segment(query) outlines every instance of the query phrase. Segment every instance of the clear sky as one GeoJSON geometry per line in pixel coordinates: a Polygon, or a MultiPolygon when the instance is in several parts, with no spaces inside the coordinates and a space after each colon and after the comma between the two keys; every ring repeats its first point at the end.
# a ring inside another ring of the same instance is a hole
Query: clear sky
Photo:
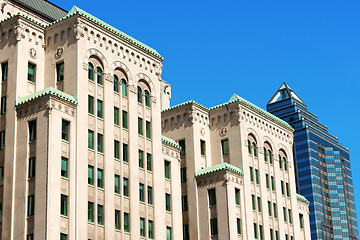
{"type": "Polygon", "coordinates": [[[360,1],[307,0],[299,1],[273,1],[225,0],[221,1],[203,0],[192,1],[184,0],[131,1],[89,0],[49,0],[69,11],[73,5],[77,6],[155,49],[164,57],[162,78],[172,85],[172,106],[191,99],[209,107],[228,101],[232,94],[236,93],[244,98],[265,109],[268,101],[283,82],[287,83],[307,105],[309,110],[318,116],[318,120],[329,128],[329,132],[338,137],[340,142],[350,150],[358,217],[360,222],[360,178],[357,172],[360,168],[360,146],[358,142],[360,135],[360,99],[360,1]]]}

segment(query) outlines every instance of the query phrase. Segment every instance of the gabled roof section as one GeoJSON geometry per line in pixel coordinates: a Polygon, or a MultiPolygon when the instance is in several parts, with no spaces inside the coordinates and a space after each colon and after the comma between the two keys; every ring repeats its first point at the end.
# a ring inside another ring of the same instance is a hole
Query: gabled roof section
{"type": "Polygon", "coordinates": [[[49,95],[55,96],[62,99],[74,104],[77,104],[78,102],[76,98],[76,97],[70,95],[54,88],[50,87],[47,88],[23,97],[18,97],[15,104],[15,107],[17,107],[21,105],[35,100],[42,97],[42,96],[49,95]]]}
{"type": "Polygon", "coordinates": [[[161,60],[165,60],[164,59],[157,51],[150,47],[144,44],[130,36],[99,19],[83,10],[75,6],[73,6],[73,7],[67,14],[67,15],[57,21],[50,24],[47,26],[50,26],[58,22],[75,15],[80,15],[100,26],[117,35],[125,40],[130,43],[140,48],[158,58],[161,60]]]}
{"type": "Polygon", "coordinates": [[[67,11],[52,3],[46,0],[11,0],[11,2],[13,2],[24,7],[29,9],[45,18],[50,21],[54,21],[59,19],[63,17],[67,14],[67,11]]]}
{"type": "Polygon", "coordinates": [[[296,100],[300,102],[305,105],[306,105],[297,95],[288,85],[284,82],[273,96],[270,100],[269,99],[268,105],[276,102],[279,101],[291,98],[296,100]]]}
{"type": "Polygon", "coordinates": [[[239,168],[227,163],[222,163],[220,164],[214,165],[206,168],[197,170],[195,173],[195,177],[197,177],[215,172],[223,170],[226,170],[231,171],[240,175],[244,175],[243,170],[240,168],[239,168]]]}
{"type": "Polygon", "coordinates": [[[308,204],[310,203],[305,197],[299,194],[296,194],[297,201],[298,200],[308,204]]]}
{"type": "Polygon", "coordinates": [[[161,136],[161,141],[166,144],[173,147],[180,149],[181,149],[180,145],[174,140],[164,136],[161,136]]]}

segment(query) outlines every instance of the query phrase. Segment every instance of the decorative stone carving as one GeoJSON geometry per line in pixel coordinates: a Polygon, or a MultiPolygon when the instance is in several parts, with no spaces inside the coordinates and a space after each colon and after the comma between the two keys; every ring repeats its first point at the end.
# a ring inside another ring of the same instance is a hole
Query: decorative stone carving
{"type": "Polygon", "coordinates": [[[205,134],[205,129],[203,128],[201,128],[200,133],[203,137],[205,134]]]}
{"type": "Polygon", "coordinates": [[[57,48],[55,52],[55,58],[58,59],[63,55],[64,49],[64,48],[60,46],[60,47],[57,48]]]}
{"type": "Polygon", "coordinates": [[[219,135],[223,137],[226,135],[228,131],[226,127],[222,127],[219,132],[219,135]]]}
{"type": "Polygon", "coordinates": [[[36,59],[37,55],[37,53],[35,49],[33,48],[32,47],[29,51],[29,54],[31,58],[36,59]]]}
{"type": "Polygon", "coordinates": [[[14,31],[16,40],[19,41],[21,40],[21,36],[23,35],[24,31],[24,27],[22,23],[19,22],[21,21],[17,21],[14,25],[14,31]]]}
{"type": "Polygon", "coordinates": [[[83,37],[83,34],[84,24],[79,21],[77,21],[73,23],[73,30],[75,34],[75,37],[78,41],[82,35],[83,37]]]}

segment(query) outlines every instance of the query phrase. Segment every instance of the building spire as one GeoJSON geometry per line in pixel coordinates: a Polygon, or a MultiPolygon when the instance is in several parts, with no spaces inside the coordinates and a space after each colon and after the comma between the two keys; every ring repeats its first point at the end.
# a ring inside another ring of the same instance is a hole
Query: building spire
{"type": "Polygon", "coordinates": [[[284,82],[268,102],[268,105],[279,101],[291,98],[296,100],[306,105],[297,95],[288,85],[284,82]]]}

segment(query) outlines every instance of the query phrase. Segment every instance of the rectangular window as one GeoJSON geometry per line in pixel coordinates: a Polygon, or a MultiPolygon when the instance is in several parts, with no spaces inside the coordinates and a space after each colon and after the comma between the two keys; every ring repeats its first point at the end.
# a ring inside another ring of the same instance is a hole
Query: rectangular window
{"type": "Polygon", "coordinates": [[[164,161],[164,171],[165,177],[166,179],[170,179],[170,162],[168,161],[164,161]]]}
{"type": "Polygon", "coordinates": [[[253,168],[251,166],[249,167],[250,171],[250,181],[253,182],[254,182],[253,172],[253,168]]]}
{"type": "Polygon", "coordinates": [[[0,150],[4,150],[5,146],[5,131],[1,131],[0,134],[0,150]]]}
{"type": "Polygon", "coordinates": [[[209,205],[209,206],[216,205],[216,192],[214,187],[213,189],[209,189],[208,191],[209,205]]]}
{"type": "Polygon", "coordinates": [[[258,212],[261,212],[262,211],[261,206],[261,201],[260,197],[257,197],[258,208],[258,212]]]}
{"type": "Polygon", "coordinates": [[[61,158],[61,176],[67,178],[68,178],[68,158],[62,157],[61,158]]]}
{"type": "Polygon", "coordinates": [[[286,183],[286,189],[287,197],[290,197],[290,194],[289,183],[286,183]]]}
{"type": "Polygon", "coordinates": [[[218,234],[217,219],[218,218],[214,218],[210,219],[210,231],[211,235],[216,235],[218,234]]]}
{"type": "Polygon", "coordinates": [[[103,135],[99,133],[97,135],[97,151],[101,153],[103,153],[103,135]]]}
{"type": "Polygon", "coordinates": [[[122,127],[126,129],[128,128],[128,113],[126,111],[122,111],[122,127]]]}
{"type": "Polygon", "coordinates": [[[237,232],[240,236],[241,232],[241,221],[238,217],[237,219],[237,232]]]}
{"type": "Polygon", "coordinates": [[[281,189],[282,195],[285,195],[285,190],[284,183],[281,179],[281,189]]]}
{"type": "Polygon", "coordinates": [[[289,223],[292,224],[292,220],[291,209],[288,209],[288,215],[289,223]]]}
{"type": "Polygon", "coordinates": [[[139,162],[139,166],[140,168],[144,168],[144,152],[141,150],[138,151],[139,162]]]}
{"type": "Polygon", "coordinates": [[[141,237],[145,237],[146,236],[145,225],[145,220],[144,218],[140,218],[140,235],[141,237]]]}
{"type": "Polygon", "coordinates": [[[304,227],[303,228],[304,225],[303,214],[299,214],[300,228],[303,229],[304,227]]]}
{"type": "Polygon", "coordinates": [[[125,178],[124,176],[123,181],[123,195],[127,197],[129,196],[129,182],[128,178],[125,178]]]}
{"type": "Polygon", "coordinates": [[[185,140],[180,140],[178,141],[180,148],[181,146],[180,155],[185,155],[186,153],[185,140]]]}
{"type": "Polygon", "coordinates": [[[267,151],[265,147],[263,148],[264,152],[264,161],[267,162],[267,151]]]}
{"type": "Polygon", "coordinates": [[[94,167],[89,165],[88,166],[88,184],[90,185],[94,185],[94,167]]]}
{"type": "Polygon", "coordinates": [[[148,220],[148,237],[149,239],[153,239],[154,238],[153,225],[153,221],[149,220],[148,220]]]}
{"type": "Polygon", "coordinates": [[[102,188],[103,188],[103,170],[98,168],[97,171],[97,187],[102,188]]]}
{"type": "Polygon", "coordinates": [[[115,140],[114,141],[114,158],[119,159],[120,159],[120,145],[119,141],[115,140]]]}
{"type": "Polygon", "coordinates": [[[277,231],[275,231],[275,239],[278,240],[279,240],[279,232],[277,231]]]}
{"type": "Polygon", "coordinates": [[[270,240],[271,240],[275,239],[273,237],[273,229],[270,229],[270,240]]]}
{"type": "Polygon", "coordinates": [[[63,81],[64,79],[64,62],[60,63],[56,64],[57,82],[63,81]]]}
{"type": "Polygon", "coordinates": [[[275,177],[271,176],[271,180],[272,190],[275,191],[275,183],[274,178],[275,177]]]}
{"type": "Polygon", "coordinates": [[[255,197],[256,196],[252,194],[252,208],[255,212],[256,208],[255,197]]]}
{"type": "Polygon", "coordinates": [[[229,153],[229,140],[227,139],[223,140],[221,142],[222,151],[222,155],[228,155],[229,153]]]}
{"type": "Polygon", "coordinates": [[[255,169],[255,174],[256,184],[259,184],[259,173],[258,169],[255,169]]]}
{"type": "Polygon", "coordinates": [[[34,213],[35,199],[34,195],[30,195],[29,197],[28,195],[28,199],[27,204],[28,204],[27,209],[27,216],[29,217],[34,215],[34,213]]]}
{"type": "Polygon", "coordinates": [[[153,203],[153,191],[151,186],[147,186],[148,201],[148,204],[152,205],[153,203]]]}
{"type": "Polygon", "coordinates": [[[240,189],[235,188],[235,201],[236,205],[240,205],[240,189]]]}
{"type": "Polygon", "coordinates": [[[94,132],[92,130],[88,130],[88,148],[90,149],[94,149],[94,132]]]}
{"type": "Polygon", "coordinates": [[[68,240],[68,235],[63,233],[60,233],[60,240],[68,240]]]}
{"type": "Polygon", "coordinates": [[[182,197],[182,210],[183,212],[188,211],[188,200],[187,195],[183,196],[182,197]]]}
{"type": "Polygon", "coordinates": [[[172,238],[172,236],[171,227],[168,227],[167,225],[166,229],[167,235],[167,239],[165,240],[171,240],[172,238]]]}
{"type": "Polygon", "coordinates": [[[94,203],[90,202],[88,202],[88,222],[94,222],[94,203]]]}
{"type": "Polygon", "coordinates": [[[123,160],[124,162],[128,162],[128,145],[127,144],[123,144],[123,160]]]}
{"type": "Polygon", "coordinates": [[[276,203],[273,203],[273,210],[274,218],[277,218],[277,210],[276,203]]]}
{"type": "Polygon", "coordinates": [[[286,209],[287,208],[283,207],[283,213],[284,221],[287,222],[287,216],[286,209]]]}
{"type": "Polygon", "coordinates": [[[2,74],[2,82],[5,81],[7,81],[8,77],[8,62],[3,63],[1,64],[2,74]]]}
{"type": "Polygon", "coordinates": [[[272,154],[270,150],[268,151],[269,157],[269,161],[271,165],[273,163],[272,158],[272,154]]]}
{"type": "Polygon", "coordinates": [[[28,174],[28,178],[31,178],[35,177],[35,157],[31,158],[29,158],[28,174]]]}
{"type": "Polygon", "coordinates": [[[121,213],[120,211],[115,209],[115,229],[120,230],[121,230],[121,213]]]}
{"type": "Polygon", "coordinates": [[[279,166],[281,170],[282,168],[282,160],[280,154],[279,156],[279,166]]]}
{"type": "Polygon", "coordinates": [[[114,83],[113,84],[114,92],[117,92],[118,94],[119,90],[119,80],[117,76],[115,74],[114,76],[114,83]]]}
{"type": "Polygon", "coordinates": [[[200,143],[201,155],[204,156],[205,156],[205,141],[201,140],[200,139],[200,143]]]}
{"type": "Polygon", "coordinates": [[[142,118],[138,118],[138,134],[142,136],[143,134],[143,119],[142,118]]]}
{"type": "Polygon", "coordinates": [[[165,194],[166,204],[166,211],[172,212],[171,211],[171,195],[167,193],[165,194]]]}
{"type": "Polygon", "coordinates": [[[4,174],[4,168],[2,165],[0,168],[0,186],[3,186],[4,174]]]}
{"type": "Polygon", "coordinates": [[[180,173],[181,179],[181,183],[185,183],[187,179],[186,171],[186,167],[184,167],[179,170],[181,170],[180,172],[181,174],[180,173]]]}
{"type": "Polygon", "coordinates": [[[29,141],[33,141],[36,140],[36,120],[32,120],[34,121],[30,121],[28,122],[29,132],[29,141]]]}
{"type": "Polygon", "coordinates": [[[67,211],[68,207],[68,196],[64,195],[61,194],[61,206],[60,213],[61,215],[66,216],[68,215],[67,211]]]}
{"type": "Polygon", "coordinates": [[[88,96],[88,113],[90,114],[94,114],[94,97],[93,97],[89,95],[88,96]]]}
{"type": "Polygon", "coordinates": [[[271,203],[272,202],[268,201],[268,212],[269,216],[272,216],[272,212],[271,203]]]}
{"type": "Polygon", "coordinates": [[[99,225],[103,225],[104,224],[103,211],[103,206],[98,204],[97,207],[98,205],[97,212],[97,222],[99,225]]]}
{"type": "Polygon", "coordinates": [[[69,130],[70,122],[65,120],[62,120],[62,140],[69,141],[69,130]]]}
{"type": "Polygon", "coordinates": [[[114,191],[115,193],[120,194],[120,176],[116,174],[115,173],[114,180],[114,191]]]}
{"type": "Polygon", "coordinates": [[[257,239],[258,239],[257,226],[258,225],[254,223],[254,238],[257,239]]]}
{"type": "Polygon", "coordinates": [[[189,230],[189,226],[190,225],[187,224],[183,225],[183,240],[189,240],[190,238],[189,230]]]}
{"type": "Polygon", "coordinates": [[[6,113],[6,96],[2,96],[4,97],[1,97],[1,105],[0,114],[3,115],[6,113]]]}
{"type": "Polygon", "coordinates": [[[26,240],[34,240],[34,235],[33,234],[29,234],[26,236],[26,240]]]}
{"type": "Polygon", "coordinates": [[[262,225],[259,225],[259,228],[260,240],[263,240],[263,230],[262,225]]]}
{"type": "Polygon", "coordinates": [[[145,202],[145,193],[144,184],[140,183],[139,184],[139,201],[144,202],[145,202]]]}
{"type": "Polygon", "coordinates": [[[115,107],[114,108],[114,124],[118,126],[119,126],[120,119],[119,118],[119,108],[115,107]]]}
{"type": "Polygon", "coordinates": [[[97,117],[101,118],[102,120],[103,116],[103,101],[102,101],[98,99],[97,100],[97,117]]]}
{"type": "Polygon", "coordinates": [[[28,75],[27,80],[34,83],[35,81],[35,73],[36,65],[32,64],[33,63],[28,63],[28,75]]]}
{"type": "Polygon", "coordinates": [[[270,187],[269,184],[269,176],[270,175],[266,174],[266,186],[269,190],[270,187]]]}
{"type": "Polygon", "coordinates": [[[151,172],[152,170],[152,155],[149,153],[147,153],[147,170],[151,172]]]}
{"type": "Polygon", "coordinates": [[[151,123],[147,121],[146,122],[146,138],[151,139],[151,123]]]}
{"type": "Polygon", "coordinates": [[[128,213],[124,213],[124,230],[125,232],[129,232],[130,230],[130,222],[129,215],[128,213]]]}

